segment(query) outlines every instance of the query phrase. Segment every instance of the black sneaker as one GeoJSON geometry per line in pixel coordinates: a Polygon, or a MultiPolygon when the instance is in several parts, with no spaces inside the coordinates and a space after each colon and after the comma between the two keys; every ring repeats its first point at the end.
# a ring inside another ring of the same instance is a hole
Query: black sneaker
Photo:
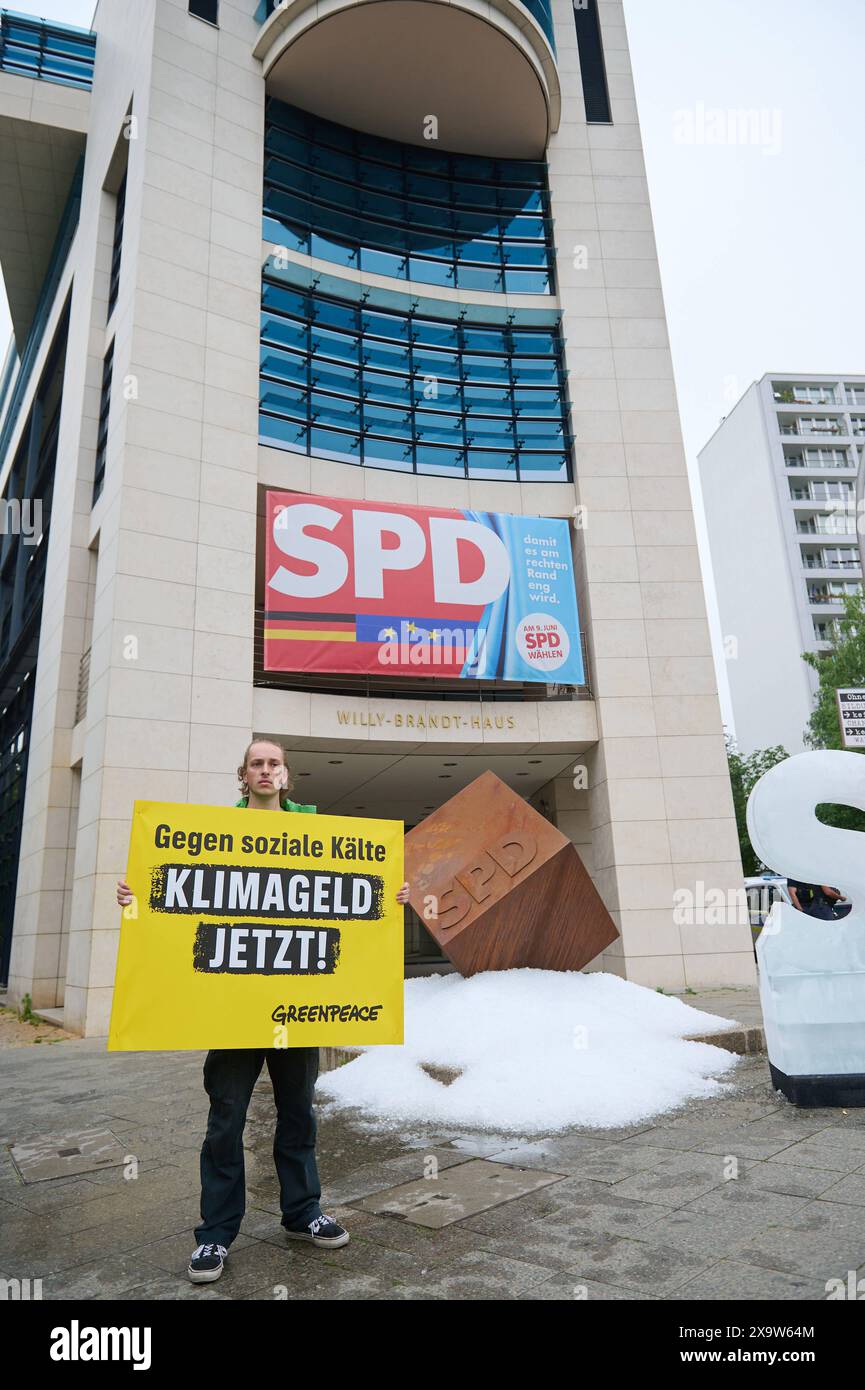
{"type": "Polygon", "coordinates": [[[211,1282],[217,1280],[221,1276],[228,1253],[227,1248],[220,1244],[209,1243],[198,1246],[191,1256],[188,1268],[188,1275],[190,1280],[197,1283],[211,1282]]]}
{"type": "Polygon", "coordinates": [[[286,1236],[290,1239],[305,1241],[321,1247],[336,1248],[343,1246],[349,1242],[349,1233],[331,1217],[323,1215],[310,1222],[306,1227],[296,1230],[286,1228],[286,1236]]]}

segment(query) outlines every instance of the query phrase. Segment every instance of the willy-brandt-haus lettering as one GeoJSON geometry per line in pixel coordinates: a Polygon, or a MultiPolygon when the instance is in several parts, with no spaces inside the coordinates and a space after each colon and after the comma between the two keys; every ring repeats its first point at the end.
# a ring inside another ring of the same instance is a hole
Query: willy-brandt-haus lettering
{"type": "MultiPolygon", "coordinates": [[[[676,892],[704,901],[741,891],[742,871],[621,0],[420,0],[304,6],[299,0],[98,0],[91,30],[4,11],[0,20],[0,182],[11,191],[0,220],[0,261],[14,335],[0,378],[0,789],[0,974],[10,1006],[47,1010],[76,1036],[108,1035],[122,946],[135,952],[135,922],[117,909],[136,803],[154,807],[137,908],[201,1005],[242,991],[266,1046],[281,1015],[302,1043],[323,1020],[337,1043],[402,1040],[399,990],[378,987],[376,943],[386,941],[400,990],[399,933],[408,977],[452,971],[446,927],[432,932],[420,898],[400,902],[402,838],[489,772],[573,845],[580,862],[566,881],[616,927],[588,967],[667,993],[755,982],[749,922],[680,923],[676,892]],[[182,817],[238,804],[237,762],[254,737],[287,749],[293,802],[317,815],[182,817]]],[[[505,890],[520,848],[479,824],[453,872],[482,861],[505,890]]],[[[228,1004],[220,1008],[221,1043],[196,1024],[174,1042],[155,1030],[144,1047],[238,1047],[228,1004]]],[[[133,1001],[114,1027],[133,1051],[141,1022],[133,1001]]],[[[483,873],[453,891],[480,917],[483,873]]],[[[172,996],[173,1027],[186,1028],[182,1004],[172,996]]],[[[468,953],[475,927],[455,926],[468,953]]]]}

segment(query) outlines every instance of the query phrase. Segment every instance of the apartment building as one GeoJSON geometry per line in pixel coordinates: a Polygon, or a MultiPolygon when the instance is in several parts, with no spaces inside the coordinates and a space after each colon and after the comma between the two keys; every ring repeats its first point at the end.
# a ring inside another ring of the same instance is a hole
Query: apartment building
{"type": "Polygon", "coordinates": [[[699,454],[700,476],[725,647],[718,655],[729,680],[737,742],[743,752],[781,744],[791,753],[802,751],[804,733],[812,710],[817,685],[814,671],[802,661],[802,653],[828,650],[836,638],[845,597],[862,593],[862,575],[857,540],[855,496],[857,472],[865,443],[865,377],[771,373],[752,385],[699,454]]]}

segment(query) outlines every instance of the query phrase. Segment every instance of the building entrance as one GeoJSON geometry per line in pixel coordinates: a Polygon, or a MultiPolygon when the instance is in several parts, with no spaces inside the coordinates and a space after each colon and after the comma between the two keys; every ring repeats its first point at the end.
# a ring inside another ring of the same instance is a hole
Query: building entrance
{"type": "MultiPolygon", "coordinates": [[[[299,802],[315,804],[320,814],[355,816],[402,821],[407,832],[488,769],[555,823],[556,798],[551,787],[555,778],[572,767],[574,753],[507,752],[397,751],[384,744],[361,752],[355,748],[310,747],[311,740],[294,741],[287,735],[257,731],[257,737],[273,737],[287,749],[293,782],[292,796],[299,802]]],[[[452,965],[418,914],[408,905],[405,910],[405,948],[406,976],[412,976],[451,971],[452,965]]]]}

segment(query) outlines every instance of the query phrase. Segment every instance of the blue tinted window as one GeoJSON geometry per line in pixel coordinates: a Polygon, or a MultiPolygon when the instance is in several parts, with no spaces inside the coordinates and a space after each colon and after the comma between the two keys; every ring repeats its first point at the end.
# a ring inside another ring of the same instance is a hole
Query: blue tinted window
{"type": "Polygon", "coordinates": [[[365,466],[378,466],[401,471],[413,472],[413,452],[411,447],[398,441],[370,436],[365,440],[364,462],[365,466]]]}
{"type": "Polygon", "coordinates": [[[435,351],[420,344],[416,344],[413,351],[413,359],[415,371],[429,377],[459,378],[460,373],[460,354],[435,351]]]}
{"type": "Polygon", "coordinates": [[[308,348],[308,329],[306,324],[299,323],[291,319],[280,319],[266,314],[263,319],[262,330],[262,337],[263,341],[306,352],[308,348]]]}
{"type": "Polygon", "coordinates": [[[554,454],[537,454],[521,452],[520,457],[520,474],[522,479],[526,481],[566,481],[569,476],[567,455],[562,453],[554,454]]]}
{"type": "MultiPolygon", "coordinates": [[[[271,98],[267,102],[264,206],[268,238],[332,263],[398,279],[451,287],[456,285],[498,293],[550,293],[553,252],[546,164],[535,161],[501,160],[455,155],[380,139],[320,119],[271,98]],[[504,277],[503,266],[538,267],[538,273],[504,277]]],[[[531,0],[542,7],[547,0],[531,0]]]]}
{"type": "Polygon", "coordinates": [[[455,412],[463,416],[462,389],[458,382],[450,382],[432,374],[415,376],[414,387],[414,402],[421,407],[426,406],[442,411],[455,412]]]}
{"type": "Polygon", "coordinates": [[[261,408],[289,419],[304,421],[308,418],[308,393],[303,387],[286,385],[278,386],[270,382],[261,393],[261,408]]]}
{"type": "Polygon", "coordinates": [[[310,338],[312,354],[319,353],[333,358],[356,362],[358,358],[358,340],[345,334],[338,333],[314,324],[311,330],[310,338]]]}
{"type": "Polygon", "coordinates": [[[363,271],[393,278],[406,278],[407,257],[399,253],[390,253],[374,250],[364,247],[361,251],[361,257],[360,264],[363,271]]]}
{"type": "Polygon", "coordinates": [[[263,410],[260,414],[259,437],[261,445],[309,453],[309,433],[305,426],[281,417],[269,416],[263,410]]]}
{"type": "Polygon", "coordinates": [[[407,316],[380,313],[372,310],[362,309],[361,314],[361,329],[363,333],[400,341],[408,342],[410,337],[410,321],[407,316]]]}
{"type": "Polygon", "coordinates": [[[263,347],[261,354],[261,374],[269,379],[286,381],[296,384],[306,384],[309,358],[306,354],[285,352],[263,347]]]}
{"type": "Polygon", "coordinates": [[[417,466],[417,473],[465,477],[466,473],[465,452],[451,448],[444,448],[424,443],[419,443],[416,450],[417,466]]]}
{"type": "Polygon", "coordinates": [[[562,348],[558,330],[428,318],[355,303],[265,280],[262,293],[261,402],[261,443],[368,466],[472,478],[561,480],[569,477],[569,405],[562,384],[562,348]]]}
{"type": "Polygon", "coordinates": [[[329,392],[337,392],[355,400],[359,399],[360,385],[360,372],[350,367],[340,367],[335,364],[321,360],[311,362],[310,386],[329,392]]]}
{"type": "Polygon", "coordinates": [[[418,410],[415,414],[415,429],[418,439],[422,439],[427,442],[451,443],[457,440],[462,444],[463,426],[462,417],[457,415],[437,414],[427,411],[418,410]]]}
{"type": "Polygon", "coordinates": [[[363,372],[363,389],[368,400],[380,401],[394,405],[403,405],[408,406],[411,402],[411,382],[408,377],[381,373],[368,369],[363,372]]]}
{"type": "Polygon", "coordinates": [[[359,435],[341,432],[337,430],[321,428],[317,426],[309,430],[309,452],[314,456],[330,458],[351,463],[357,463],[361,460],[359,435]]]}
{"type": "Polygon", "coordinates": [[[504,277],[505,287],[508,293],[529,293],[540,294],[547,293],[551,287],[548,272],[531,272],[507,269],[504,277]]]}

